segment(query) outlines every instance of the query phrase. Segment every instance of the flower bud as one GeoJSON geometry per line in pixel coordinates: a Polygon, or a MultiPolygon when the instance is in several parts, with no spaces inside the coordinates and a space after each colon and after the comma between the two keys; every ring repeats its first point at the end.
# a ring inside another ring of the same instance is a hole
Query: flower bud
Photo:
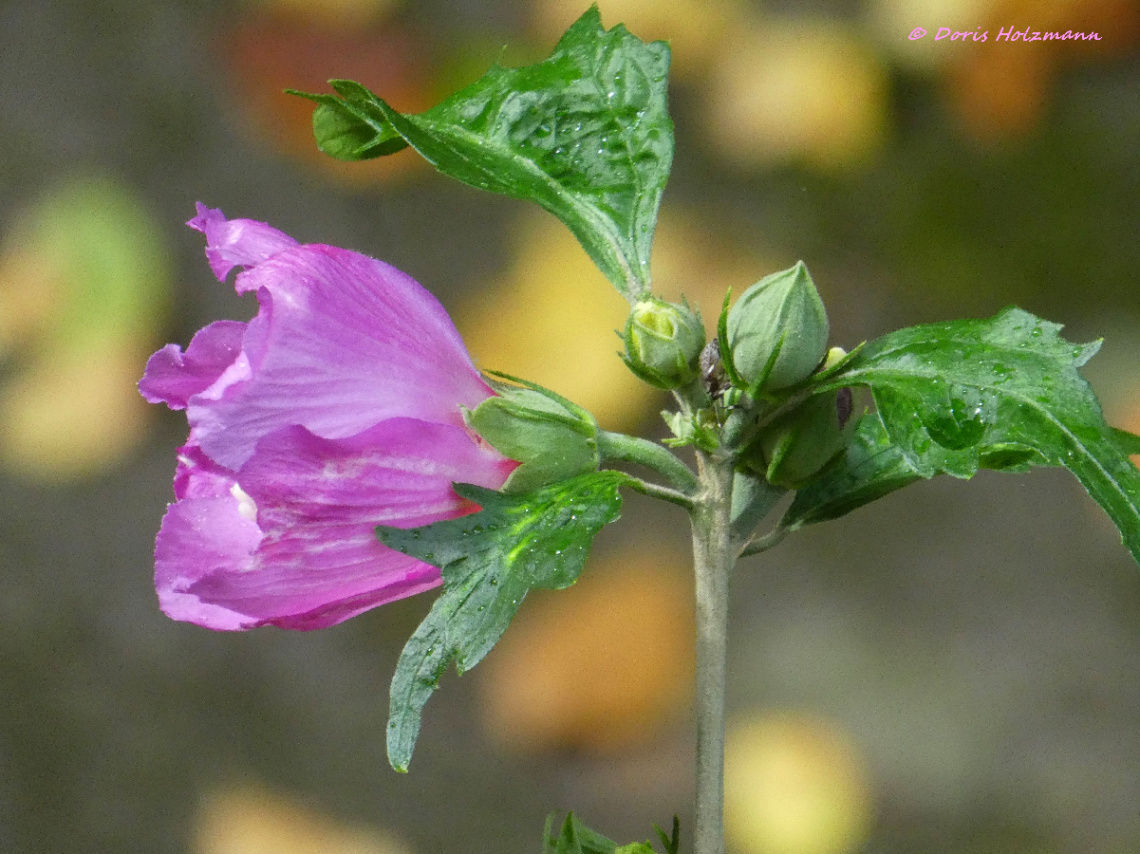
{"type": "Polygon", "coordinates": [[[489,397],[473,410],[464,412],[469,426],[502,454],[521,463],[504,484],[503,491],[511,493],[526,492],[597,469],[599,462],[596,438],[598,425],[589,413],[545,390],[498,385],[499,396],[489,397]]]}
{"type": "Polygon", "coordinates": [[[804,380],[818,367],[827,350],[828,322],[823,304],[804,262],[799,262],[792,268],[767,276],[748,289],[730,310],[727,319],[727,337],[733,365],[740,377],[753,387],[763,378],[763,390],[780,390],[804,380]],[[766,379],[762,376],[778,346],[780,350],[766,379]]]}
{"type": "Polygon", "coordinates": [[[768,482],[776,486],[793,489],[801,488],[816,475],[845,447],[858,419],[851,418],[853,410],[853,397],[851,389],[842,389],[836,394],[822,394],[811,398],[794,411],[768,425],[745,454],[744,464],[764,474],[768,482]]]}
{"type": "Polygon", "coordinates": [[[697,364],[705,341],[705,330],[699,317],[686,305],[676,305],[654,297],[650,297],[635,304],[627,321],[624,334],[626,352],[623,359],[636,375],[652,385],[666,390],[677,388],[690,382],[698,376],[697,364]]]}

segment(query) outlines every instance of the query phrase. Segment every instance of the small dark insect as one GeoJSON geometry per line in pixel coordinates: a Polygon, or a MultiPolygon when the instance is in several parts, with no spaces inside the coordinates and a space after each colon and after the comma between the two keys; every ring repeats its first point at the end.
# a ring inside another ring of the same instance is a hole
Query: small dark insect
{"type": "Polygon", "coordinates": [[[713,400],[721,399],[731,387],[722,364],[718,339],[714,338],[702,350],[699,360],[702,381],[707,392],[713,400]]]}
{"type": "Polygon", "coordinates": [[[852,388],[841,388],[837,394],[836,399],[836,406],[838,421],[840,428],[844,427],[852,415],[854,405],[852,388]]]}

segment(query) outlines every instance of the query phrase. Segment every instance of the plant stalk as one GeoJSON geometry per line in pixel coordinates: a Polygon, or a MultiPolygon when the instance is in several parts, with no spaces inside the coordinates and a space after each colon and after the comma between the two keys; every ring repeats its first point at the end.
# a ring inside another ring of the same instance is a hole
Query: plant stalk
{"type": "Polygon", "coordinates": [[[597,436],[598,450],[604,462],[619,461],[633,463],[647,467],[661,475],[673,486],[685,494],[696,491],[699,486],[698,480],[691,470],[676,456],[660,444],[644,439],[599,429],[597,436]]]}
{"type": "Polygon", "coordinates": [[[723,825],[727,623],[729,579],[736,558],[731,539],[731,516],[733,469],[731,460],[698,452],[698,470],[703,493],[691,513],[696,593],[696,719],[697,729],[696,760],[695,841],[694,854],[725,854],[723,825]]]}

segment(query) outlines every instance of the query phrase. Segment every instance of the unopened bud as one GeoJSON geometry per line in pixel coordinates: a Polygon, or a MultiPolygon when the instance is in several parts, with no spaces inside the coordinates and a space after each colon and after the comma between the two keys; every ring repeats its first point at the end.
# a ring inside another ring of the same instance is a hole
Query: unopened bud
{"type": "Polygon", "coordinates": [[[858,419],[851,419],[853,411],[853,397],[851,389],[842,389],[836,394],[822,394],[811,398],[794,411],[767,426],[745,455],[745,463],[764,475],[772,485],[798,490],[823,469],[846,445],[858,419]]]}
{"type": "Polygon", "coordinates": [[[527,492],[598,468],[597,423],[585,410],[533,389],[499,385],[499,395],[487,399],[473,410],[465,413],[469,425],[484,439],[506,456],[521,463],[504,484],[503,491],[513,493],[527,492]]]}
{"type": "Polygon", "coordinates": [[[727,318],[727,335],[733,365],[741,378],[753,386],[763,378],[762,389],[777,390],[796,384],[810,375],[819,365],[827,350],[828,321],[822,301],[803,261],[791,268],[765,277],[746,291],[731,309],[727,318]],[[778,348],[778,353],[765,380],[764,374],[778,348]]]}
{"type": "Polygon", "coordinates": [[[686,305],[676,305],[651,296],[633,306],[624,331],[625,352],[623,359],[636,375],[650,384],[663,389],[674,389],[689,383],[699,375],[698,362],[705,340],[705,330],[699,317],[686,305]]]}

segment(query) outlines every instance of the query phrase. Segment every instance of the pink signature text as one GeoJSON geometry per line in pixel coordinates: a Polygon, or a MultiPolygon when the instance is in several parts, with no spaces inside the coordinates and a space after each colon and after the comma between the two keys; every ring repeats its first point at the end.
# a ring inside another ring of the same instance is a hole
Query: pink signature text
{"type": "MultiPolygon", "coordinates": [[[[1034,31],[1030,26],[1021,31],[1011,26],[999,29],[994,41],[1018,42],[1065,40],[1100,40],[1101,36],[1097,32],[1063,31],[1034,31]]],[[[948,27],[939,27],[934,36],[934,41],[942,40],[984,42],[989,40],[990,34],[988,30],[982,31],[980,27],[973,31],[956,31],[948,27]]],[[[909,40],[923,39],[929,32],[921,27],[916,27],[909,35],[909,40]]]]}

